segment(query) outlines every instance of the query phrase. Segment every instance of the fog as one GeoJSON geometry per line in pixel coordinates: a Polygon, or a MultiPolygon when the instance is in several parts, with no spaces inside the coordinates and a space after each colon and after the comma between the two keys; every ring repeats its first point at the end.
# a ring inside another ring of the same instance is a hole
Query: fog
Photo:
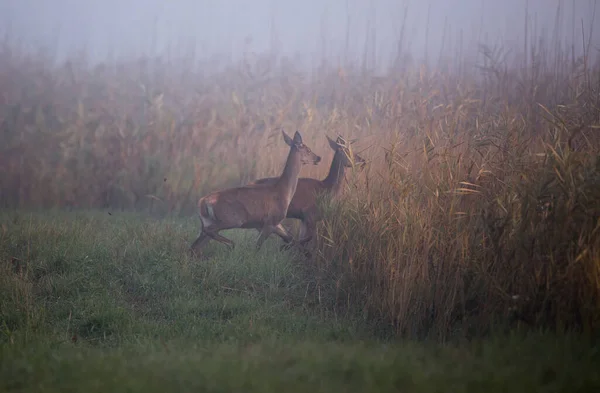
{"type": "MultiPolygon", "coordinates": [[[[74,52],[83,50],[91,61],[103,61],[113,56],[128,56],[193,53],[198,58],[219,54],[228,59],[236,59],[246,51],[261,52],[273,50],[282,55],[293,55],[312,67],[324,57],[333,62],[361,59],[367,40],[375,50],[373,57],[379,67],[390,63],[397,53],[399,37],[404,36],[402,51],[418,59],[436,57],[442,47],[454,54],[461,47],[474,49],[477,43],[498,44],[518,51],[523,49],[527,10],[528,19],[527,28],[529,37],[544,37],[555,49],[557,41],[570,52],[573,44],[576,53],[582,54],[582,33],[589,37],[595,10],[595,0],[430,0],[423,1],[383,0],[306,0],[302,1],[264,0],[108,0],[89,2],[78,0],[0,0],[0,12],[3,34],[28,49],[49,48],[59,61],[74,52]]],[[[600,27],[592,30],[591,55],[597,55],[600,27]]]]}

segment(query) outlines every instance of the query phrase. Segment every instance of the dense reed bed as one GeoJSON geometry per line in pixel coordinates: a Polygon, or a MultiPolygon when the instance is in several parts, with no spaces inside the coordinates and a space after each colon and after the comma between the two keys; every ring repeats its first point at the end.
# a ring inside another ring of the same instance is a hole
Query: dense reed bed
{"type": "Polygon", "coordinates": [[[540,44],[529,46],[527,60],[508,61],[500,49],[481,47],[475,62],[455,61],[451,65],[397,64],[384,74],[376,74],[356,65],[324,66],[312,73],[296,68],[290,60],[273,56],[248,57],[243,61],[218,70],[194,59],[154,57],[91,65],[82,55],[56,66],[45,53],[28,54],[7,43],[0,53],[0,205],[4,208],[103,208],[147,211],[155,215],[193,215],[195,200],[205,192],[280,173],[286,151],[278,129],[302,130],[305,141],[324,158],[324,165],[303,170],[303,176],[324,177],[332,155],[324,135],[358,139],[354,147],[370,161],[366,171],[350,173],[342,202],[323,206],[330,213],[320,225],[316,257],[306,265],[315,275],[326,299],[338,312],[363,312],[365,316],[408,336],[433,336],[443,339],[455,333],[478,334],[516,325],[594,331],[600,324],[600,67],[588,55],[578,58],[540,44]]]}

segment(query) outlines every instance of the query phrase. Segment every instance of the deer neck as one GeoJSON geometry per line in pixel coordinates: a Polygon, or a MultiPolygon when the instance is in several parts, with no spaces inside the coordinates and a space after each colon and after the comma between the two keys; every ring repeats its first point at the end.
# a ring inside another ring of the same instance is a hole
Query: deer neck
{"type": "Polygon", "coordinates": [[[345,168],[342,162],[342,152],[336,151],[333,158],[329,172],[327,176],[323,181],[324,186],[330,190],[335,195],[340,191],[345,174],[345,168]]]}
{"type": "Polygon", "coordinates": [[[298,179],[302,165],[301,160],[300,153],[296,147],[292,146],[288,155],[284,169],[276,184],[278,189],[284,196],[288,202],[291,200],[296,190],[298,179]]]}

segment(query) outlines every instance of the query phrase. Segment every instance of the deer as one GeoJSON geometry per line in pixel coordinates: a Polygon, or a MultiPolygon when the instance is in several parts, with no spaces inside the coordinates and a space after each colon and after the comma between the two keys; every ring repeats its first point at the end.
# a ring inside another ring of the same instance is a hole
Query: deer
{"type": "Polygon", "coordinates": [[[283,140],[290,148],[283,171],[280,176],[267,184],[248,185],[221,190],[209,194],[199,199],[197,205],[201,226],[200,232],[197,238],[190,247],[191,255],[197,255],[201,248],[212,239],[227,246],[232,250],[236,247],[233,241],[219,234],[222,230],[238,228],[245,229],[255,229],[261,232],[256,244],[256,251],[260,249],[265,240],[273,233],[277,234],[287,245],[293,243],[293,238],[281,224],[287,213],[289,205],[296,190],[301,167],[310,164],[316,165],[321,161],[321,157],[312,152],[310,148],[303,143],[301,133],[296,131],[292,140],[282,129],[283,140]]]}
{"type": "MultiPolygon", "coordinates": [[[[291,218],[300,220],[301,224],[298,244],[306,244],[312,239],[316,230],[316,225],[322,218],[317,205],[318,196],[325,194],[329,196],[333,199],[337,199],[341,193],[346,168],[357,166],[361,169],[365,168],[366,162],[360,155],[353,153],[350,146],[354,141],[348,143],[340,135],[335,142],[326,135],[330,147],[335,151],[331,164],[328,175],[322,180],[311,178],[302,178],[298,179],[297,188],[288,208],[286,218],[291,218]]],[[[273,184],[277,181],[276,177],[258,179],[250,183],[250,185],[273,184]]]]}

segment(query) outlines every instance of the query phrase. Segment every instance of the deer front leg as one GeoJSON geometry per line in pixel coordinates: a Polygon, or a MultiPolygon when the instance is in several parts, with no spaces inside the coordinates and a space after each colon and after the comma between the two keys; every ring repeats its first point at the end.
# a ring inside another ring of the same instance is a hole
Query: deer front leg
{"type": "Polygon", "coordinates": [[[280,223],[273,228],[273,232],[279,236],[285,243],[289,243],[293,242],[294,239],[292,235],[286,230],[284,226],[280,223]]]}
{"type": "Polygon", "coordinates": [[[285,243],[285,244],[280,247],[281,251],[289,249],[293,244],[294,243],[294,239],[292,235],[286,230],[284,226],[281,223],[274,227],[274,233],[278,235],[285,243]]]}
{"type": "Polygon", "coordinates": [[[260,235],[257,241],[256,248],[257,251],[261,249],[262,245],[264,242],[270,235],[274,230],[274,227],[271,225],[264,225],[260,232],[260,235]]]}

